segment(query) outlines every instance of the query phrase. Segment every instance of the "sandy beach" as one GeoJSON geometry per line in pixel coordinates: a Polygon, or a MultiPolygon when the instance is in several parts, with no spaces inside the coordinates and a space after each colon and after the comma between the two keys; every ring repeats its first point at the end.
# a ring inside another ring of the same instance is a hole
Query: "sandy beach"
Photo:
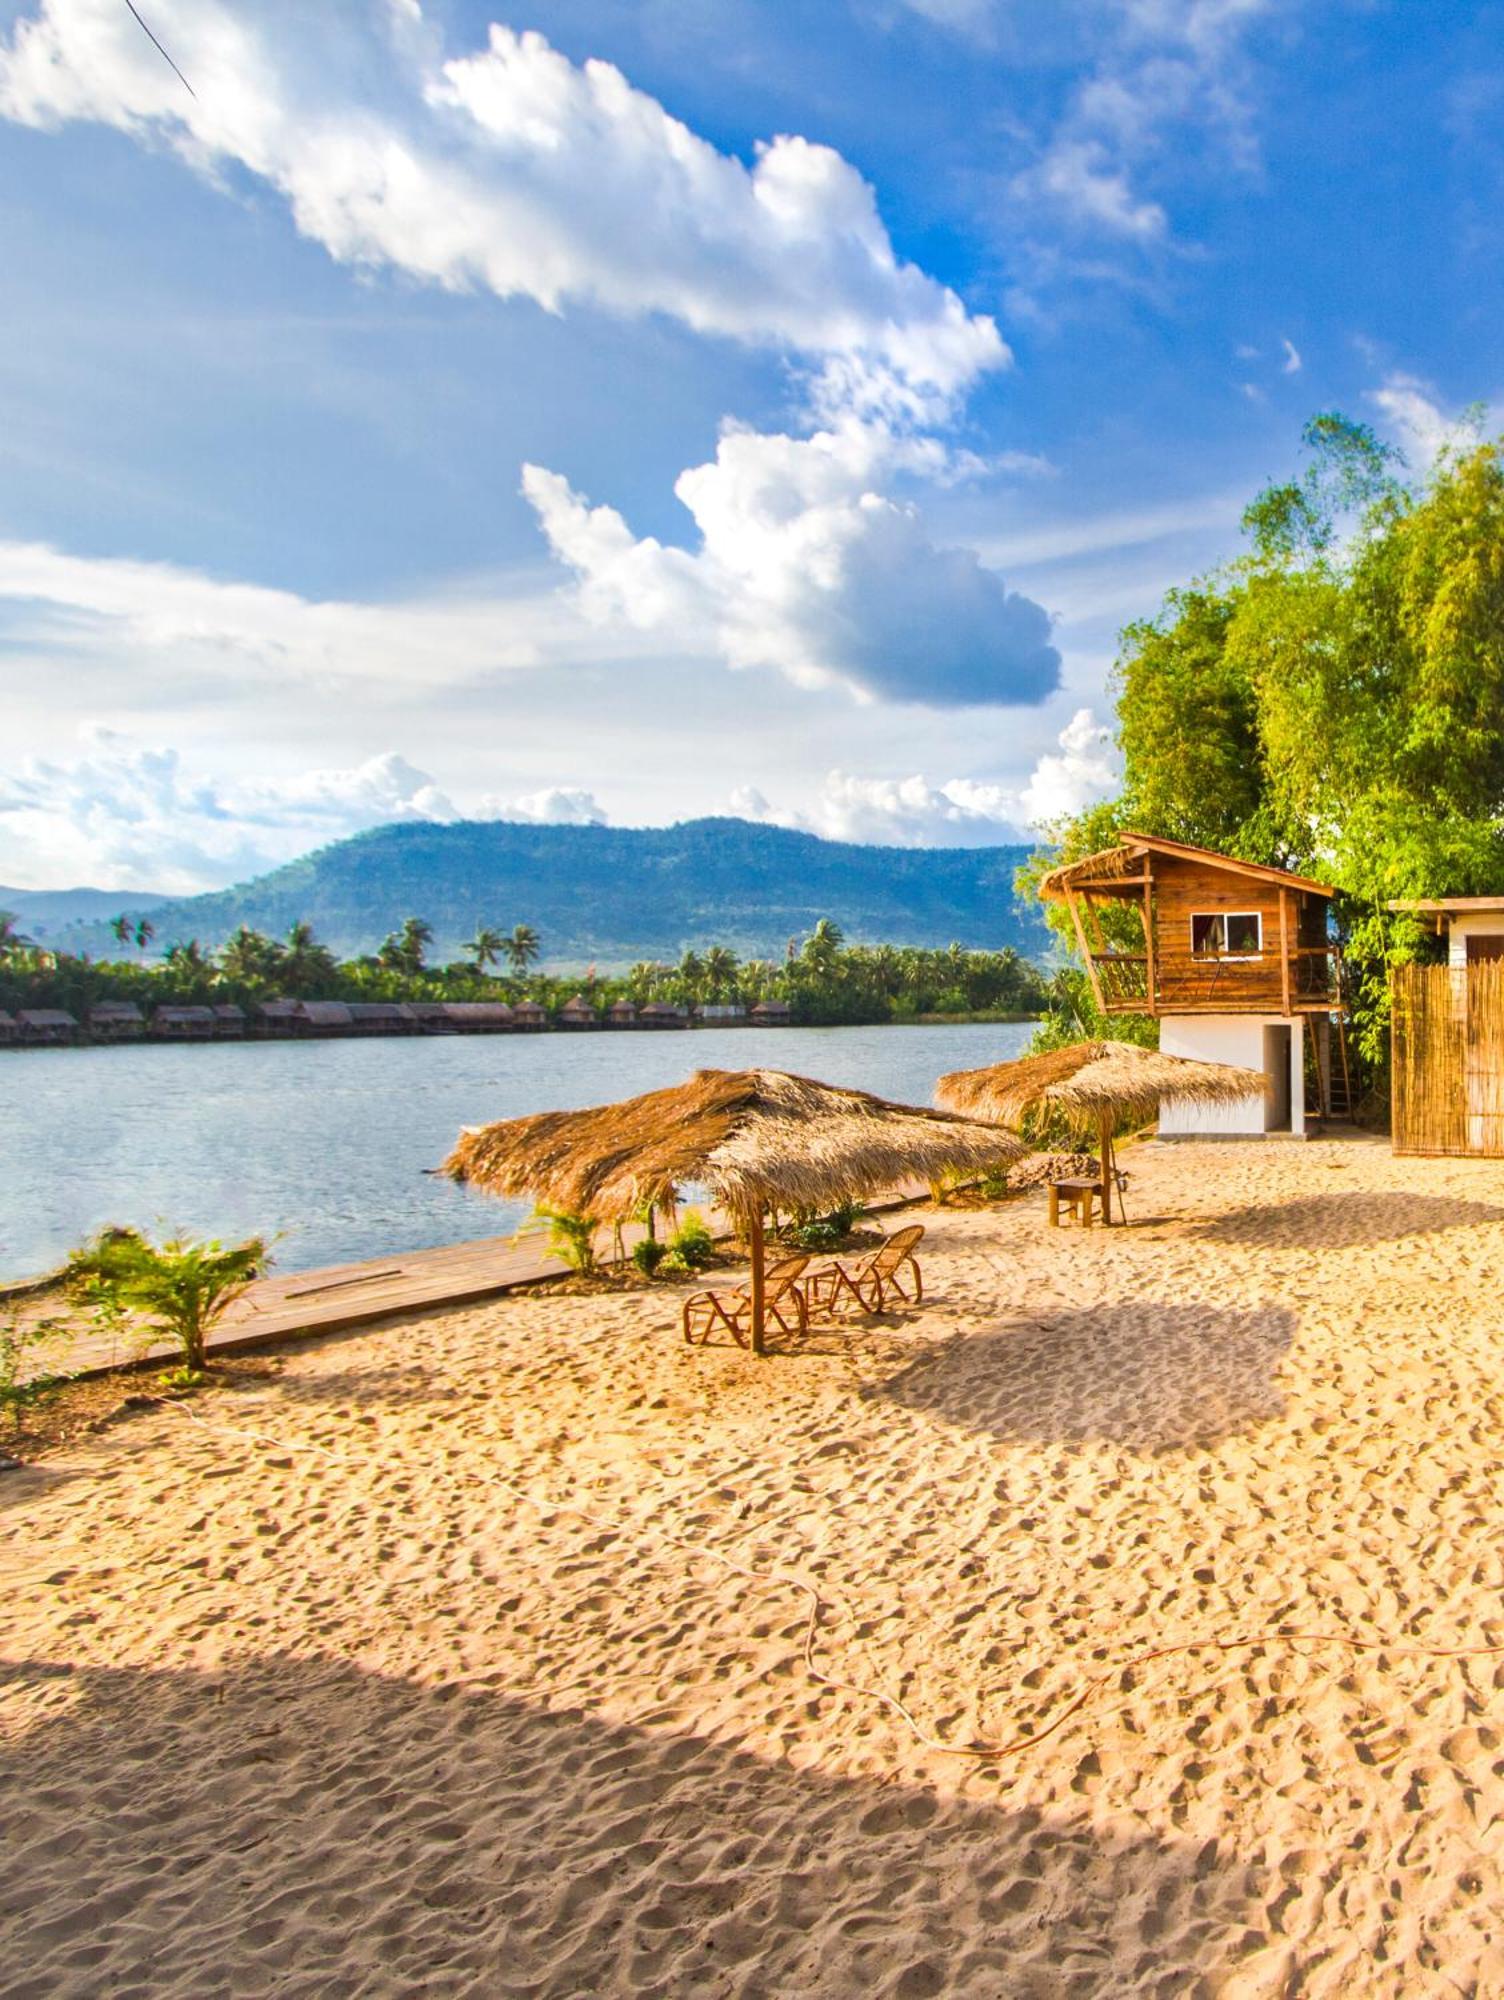
{"type": "Polygon", "coordinates": [[[1503,1646],[1504,1176],[1496,1162],[1395,1160],[1382,1142],[1144,1146],[1130,1152],[1132,1229],[1047,1232],[1041,1195],[992,1210],[928,1212],[923,1309],[828,1331],[771,1360],[680,1344],[677,1295],[518,1296],[289,1348],[279,1373],[151,1408],[0,1482],[3,1995],[685,1995],[1328,1996],[1504,1993],[1504,1655],[1442,1661],[1405,1649],[1503,1646]],[[836,1691],[807,1672],[808,1583],[822,1601],[812,1660],[836,1691]],[[1156,1648],[1253,1637],[1255,1644],[1141,1659],[1156,1648]],[[1267,1636],[1347,1634],[1381,1650],[1267,1636]]]}

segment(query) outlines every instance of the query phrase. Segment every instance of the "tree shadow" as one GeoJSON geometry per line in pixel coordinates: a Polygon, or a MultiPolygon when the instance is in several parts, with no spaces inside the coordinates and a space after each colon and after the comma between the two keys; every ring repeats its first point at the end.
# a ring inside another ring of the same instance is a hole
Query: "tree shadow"
{"type": "Polygon", "coordinates": [[[1398,1190],[1392,1192],[1342,1191],[1246,1205],[1209,1219],[1193,1232],[1206,1240],[1252,1247],[1331,1249],[1355,1248],[1445,1229],[1504,1221],[1504,1206],[1461,1198],[1398,1190]]]}
{"type": "Polygon", "coordinates": [[[1278,1416],[1285,1405],[1274,1374],[1298,1327],[1296,1314],[1276,1304],[1241,1310],[1148,1301],[1116,1301],[1056,1312],[957,1339],[918,1358],[911,1366],[866,1392],[1003,1440],[1038,1442],[1108,1441],[1146,1452],[1210,1443],[1278,1416]]]}
{"type": "Polygon", "coordinates": [[[961,1991],[1039,2000],[1152,1991],[1211,1996],[1272,1927],[1238,1858],[1214,1842],[1114,1836],[1073,1815],[949,1802],[922,1788],[795,1769],[715,1742],[530,1706],[499,1689],[421,1685],[321,1659],[277,1656],[204,1674],[0,1663],[0,1689],[31,1683],[33,1721],[0,1746],[0,1824],[8,1854],[0,1906],[26,1930],[24,1992],[577,1995],[928,1996],[961,1991]]]}

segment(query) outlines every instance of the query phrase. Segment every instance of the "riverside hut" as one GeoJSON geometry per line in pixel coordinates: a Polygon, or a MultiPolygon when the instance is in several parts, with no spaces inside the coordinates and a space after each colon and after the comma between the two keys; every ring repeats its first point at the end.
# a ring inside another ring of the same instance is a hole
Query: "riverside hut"
{"type": "Polygon", "coordinates": [[[575,1030],[593,1029],[599,1026],[599,1020],[594,1009],[582,993],[577,993],[559,1010],[558,1025],[562,1028],[575,1030]]]}
{"type": "Polygon", "coordinates": [[[455,1031],[463,1033],[494,1033],[511,1031],[515,1024],[514,1009],[506,1003],[498,1001],[445,1002],[445,1013],[455,1031]]]}
{"type": "Polygon", "coordinates": [[[343,1001],[306,1000],[301,1003],[301,1012],[308,1034],[317,1037],[329,1037],[352,1034],[354,1028],[350,1006],[343,1001]]]}
{"type": "Polygon", "coordinates": [[[664,1029],[686,1028],[691,1024],[688,1009],[674,1003],[655,1001],[643,1006],[638,1017],[638,1025],[643,1028],[664,1029]]]}
{"type": "Polygon", "coordinates": [[[187,1041],[206,1041],[215,1038],[216,1022],[213,1008],[207,1005],[160,1005],[154,1009],[151,1019],[151,1035],[154,1040],[187,1041]]]}
{"type": "Polygon", "coordinates": [[[608,1025],[613,1028],[634,1028],[637,1024],[637,1009],[630,1000],[620,999],[610,1005],[606,1017],[608,1025]]]}
{"type": "Polygon", "coordinates": [[[102,1043],[116,1043],[142,1040],[146,1031],[146,1021],[141,1008],[137,1002],[116,1000],[100,1002],[90,1008],[87,1017],[87,1029],[91,1040],[102,1043]]]}
{"type": "Polygon", "coordinates": [[[415,1032],[416,1025],[409,1012],[399,1003],[388,1001],[346,1003],[351,1020],[351,1031],[359,1036],[374,1035],[407,1034],[415,1032]]]}
{"type": "Polygon", "coordinates": [[[260,1038],[292,1038],[302,1036],[306,1031],[307,1024],[302,1011],[302,1003],[294,999],[282,997],[262,1001],[257,1004],[252,1020],[252,1030],[260,1038]]]}
{"type": "Polygon", "coordinates": [[[751,1010],[749,1018],[752,1024],[762,1026],[792,1025],[792,1008],[788,1000],[768,999],[756,1003],[751,1010]]]}
{"type": "Polygon", "coordinates": [[[66,1045],[78,1040],[79,1025],[72,1013],[59,1009],[20,1009],[16,1015],[16,1041],[23,1045],[66,1045]]]}
{"type": "Polygon", "coordinates": [[[548,1014],[541,1004],[534,1000],[525,999],[515,1004],[512,1009],[513,1025],[519,1029],[534,1031],[546,1029],[549,1024],[548,1014]]]}
{"type": "Polygon", "coordinates": [[[765,1352],[764,1216],[769,1209],[822,1209],[915,1179],[933,1181],[949,1170],[997,1168],[1021,1157],[1025,1148],[999,1128],[775,1070],[698,1070],[689,1082],[605,1106],[512,1119],[464,1131],[442,1170],[452,1178],[501,1196],[525,1196],[606,1224],[627,1221],[649,1203],[672,1207],[686,1186],[697,1185],[732,1219],[750,1249],[750,1346],[765,1352]]]}
{"type": "Polygon", "coordinates": [[[215,1038],[219,1040],[238,1040],[244,1038],[246,1031],[246,1018],[244,1010],[236,1003],[216,1003],[212,1009],[215,1019],[215,1038]]]}
{"type": "Polygon", "coordinates": [[[5,1010],[0,1010],[0,1046],[7,1046],[13,1043],[16,1037],[17,1024],[13,1016],[5,1010]]]}

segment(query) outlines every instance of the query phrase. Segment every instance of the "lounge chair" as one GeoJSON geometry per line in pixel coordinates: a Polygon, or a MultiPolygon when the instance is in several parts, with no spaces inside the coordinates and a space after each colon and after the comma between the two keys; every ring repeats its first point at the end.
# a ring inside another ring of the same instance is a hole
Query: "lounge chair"
{"type": "MultiPolygon", "coordinates": [[[[751,1346],[751,1287],[743,1287],[728,1293],[704,1291],[692,1295],[685,1303],[682,1316],[684,1339],[691,1344],[707,1344],[717,1324],[723,1326],[739,1346],[751,1346]]],[[[764,1309],[766,1319],[787,1335],[807,1331],[808,1315],[805,1298],[797,1283],[809,1262],[807,1254],[780,1260],[767,1268],[764,1277],[764,1309]],[[793,1313],[793,1325],[786,1314],[793,1313]]]]}
{"type": "Polygon", "coordinates": [[[811,1273],[803,1288],[810,1308],[832,1313],[846,1299],[853,1300],[863,1312],[874,1313],[883,1311],[889,1292],[915,1305],[923,1298],[922,1275],[914,1251],[925,1232],[923,1224],[906,1226],[889,1236],[877,1251],[849,1265],[836,1261],[811,1273]],[[912,1291],[906,1287],[904,1269],[911,1274],[912,1291]]]}

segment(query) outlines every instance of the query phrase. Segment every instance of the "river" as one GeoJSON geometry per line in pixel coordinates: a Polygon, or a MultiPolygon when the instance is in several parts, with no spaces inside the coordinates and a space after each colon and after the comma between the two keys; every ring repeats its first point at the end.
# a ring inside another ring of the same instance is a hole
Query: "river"
{"type": "Polygon", "coordinates": [[[293,1271],[506,1233],[526,1212],[424,1173],[442,1160],[463,1124],[607,1101],[683,1080],[696,1067],[767,1064],[925,1105],[940,1073],[1018,1055],[1033,1032],[1027,1023],[905,1027],[741,1029],[243,1043],[13,1051],[0,1057],[0,1280],[51,1268],[86,1235],[109,1221],[232,1241],[254,1232],[273,1236],[276,1268],[293,1271]]]}

